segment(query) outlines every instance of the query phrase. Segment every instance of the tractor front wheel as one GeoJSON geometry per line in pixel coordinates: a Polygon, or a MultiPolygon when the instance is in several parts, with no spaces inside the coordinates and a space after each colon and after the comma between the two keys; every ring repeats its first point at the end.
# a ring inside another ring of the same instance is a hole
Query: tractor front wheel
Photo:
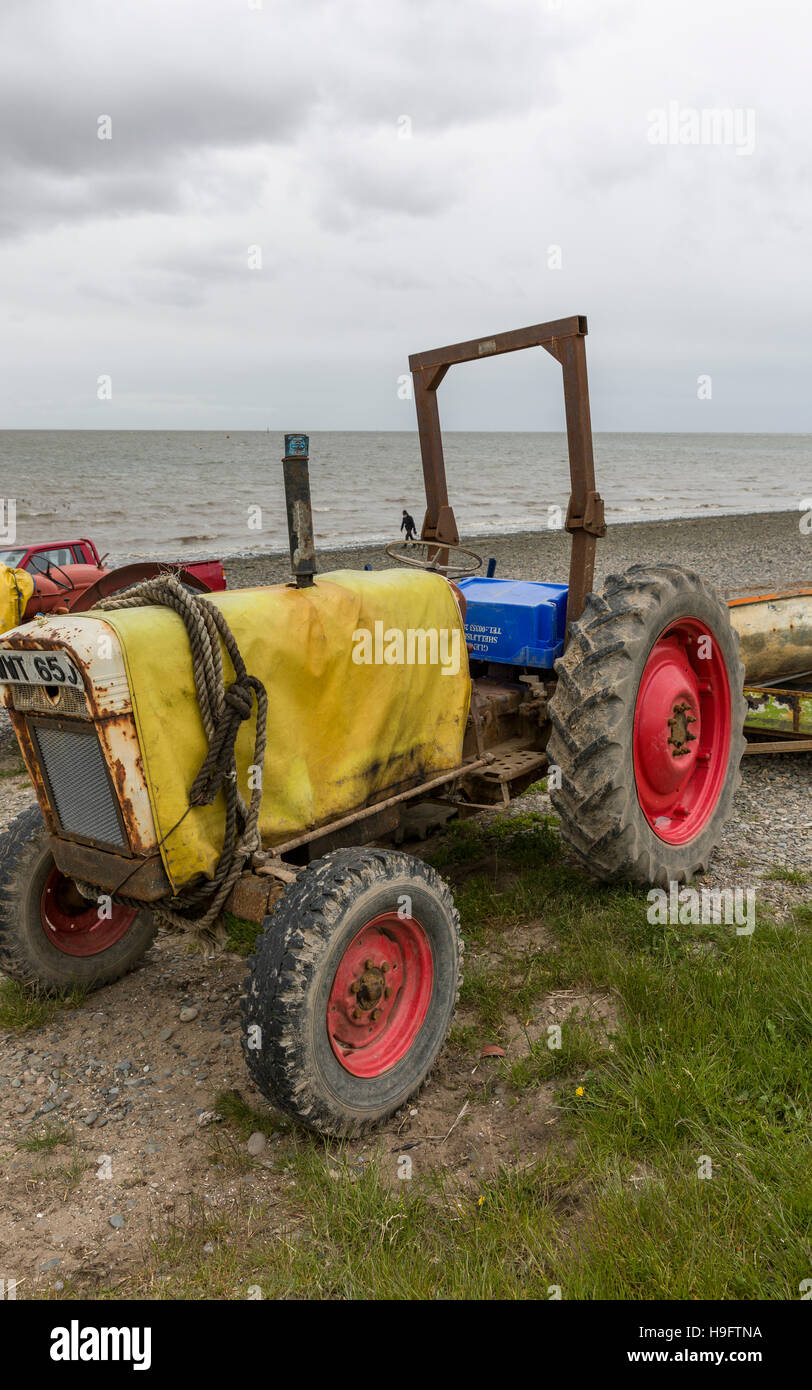
{"type": "Polygon", "coordinates": [[[374,849],[334,851],[301,872],[266,918],[243,1001],[243,1048],[248,1070],[261,1091],[276,1106],[312,1130],[335,1136],[355,1135],[393,1113],[415,1093],[427,1077],[445,1041],[453,1017],[460,980],[461,946],[456,909],[446,884],[430,867],[403,853],[374,849]]]}
{"type": "Polygon", "coordinates": [[[101,907],[83,897],[72,880],[61,873],[53,860],[49,835],[38,806],[33,806],[19,815],[0,839],[0,971],[21,983],[45,992],[58,992],[76,987],[95,988],[112,982],[132,969],[151,943],[155,930],[150,910],[138,910],[107,902],[101,907]]]}
{"type": "Polygon", "coordinates": [[[602,595],[589,594],[581,619],[572,624],[568,646],[556,665],[557,687],[549,708],[552,729],[548,745],[550,768],[560,768],[560,786],[551,781],[551,798],[565,839],[597,876],[667,887],[670,882],[682,883],[706,869],[720,838],[740,779],[739,765],[744,746],[744,673],[726,605],[700,576],[676,566],[634,566],[622,575],[608,577],[602,595]]]}

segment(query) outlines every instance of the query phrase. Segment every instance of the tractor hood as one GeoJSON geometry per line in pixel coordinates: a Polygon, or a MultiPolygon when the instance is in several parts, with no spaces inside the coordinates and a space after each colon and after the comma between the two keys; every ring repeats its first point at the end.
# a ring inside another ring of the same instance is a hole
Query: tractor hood
{"type": "MultiPolygon", "coordinates": [[[[470,696],[467,651],[459,608],[447,580],[436,574],[390,570],[379,572],[340,572],[318,577],[312,587],[277,586],[225,592],[209,597],[225,614],[249,672],[265,684],[269,706],[260,831],[264,846],[271,846],[459,764],[470,696]]],[[[141,806],[139,844],[128,852],[160,855],[173,890],[201,874],[212,876],[224,839],[224,798],[188,812],[188,794],[208,748],[196,699],[189,639],[181,619],[170,609],[149,606],[43,619],[15,630],[0,642],[0,682],[15,678],[9,662],[28,650],[22,665],[31,676],[32,650],[63,651],[78,672],[85,691],[69,689],[70,667],[50,698],[84,702],[99,735],[123,721],[137,734],[111,767],[109,743],[102,750],[116,798],[141,806]],[[147,796],[152,826],[144,826],[143,797],[147,796]]],[[[239,785],[250,796],[256,718],[254,714],[240,726],[236,748],[239,785]]],[[[21,693],[20,669],[6,696],[19,718],[21,693]]],[[[235,678],[230,661],[223,652],[226,686],[235,678]]],[[[37,727],[46,712],[40,700],[37,727]]]]}

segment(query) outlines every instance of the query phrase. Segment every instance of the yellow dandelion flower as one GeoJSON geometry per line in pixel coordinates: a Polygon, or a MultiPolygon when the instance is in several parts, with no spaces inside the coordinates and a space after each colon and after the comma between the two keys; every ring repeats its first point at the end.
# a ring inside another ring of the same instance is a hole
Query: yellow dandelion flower
{"type": "Polygon", "coordinates": [[[581,1097],[584,1095],[584,1087],[582,1086],[577,1087],[575,1092],[576,1096],[581,1097]]]}

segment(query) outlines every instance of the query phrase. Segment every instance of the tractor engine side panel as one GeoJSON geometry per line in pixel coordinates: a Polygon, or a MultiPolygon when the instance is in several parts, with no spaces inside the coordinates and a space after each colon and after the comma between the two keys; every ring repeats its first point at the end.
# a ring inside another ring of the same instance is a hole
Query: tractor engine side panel
{"type": "Polygon", "coordinates": [[[0,696],[9,714],[48,829],[53,839],[55,856],[62,869],[110,889],[134,869],[139,885],[153,878],[149,896],[158,897],[168,888],[160,863],[156,834],[120,645],[114,633],[99,618],[56,617],[17,628],[0,643],[0,657],[17,652],[65,653],[81,676],[81,689],[8,680],[13,667],[7,658],[0,672],[8,681],[0,686],[0,696]],[[135,859],[153,858],[161,873],[145,875],[135,859]]]}

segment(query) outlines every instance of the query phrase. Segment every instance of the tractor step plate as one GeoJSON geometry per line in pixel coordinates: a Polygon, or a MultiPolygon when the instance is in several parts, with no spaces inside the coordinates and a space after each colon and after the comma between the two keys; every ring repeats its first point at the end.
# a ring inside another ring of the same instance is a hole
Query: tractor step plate
{"type": "Polygon", "coordinates": [[[545,766],[547,762],[546,753],[536,750],[526,750],[517,745],[516,749],[496,757],[493,762],[477,773],[478,778],[486,782],[501,784],[508,783],[545,766]]]}
{"type": "Polygon", "coordinates": [[[463,784],[467,793],[473,797],[473,804],[509,804],[511,797],[526,789],[536,777],[546,769],[548,760],[545,752],[534,749],[528,749],[517,740],[498,745],[492,750],[493,760],[463,780],[463,784]]]}

